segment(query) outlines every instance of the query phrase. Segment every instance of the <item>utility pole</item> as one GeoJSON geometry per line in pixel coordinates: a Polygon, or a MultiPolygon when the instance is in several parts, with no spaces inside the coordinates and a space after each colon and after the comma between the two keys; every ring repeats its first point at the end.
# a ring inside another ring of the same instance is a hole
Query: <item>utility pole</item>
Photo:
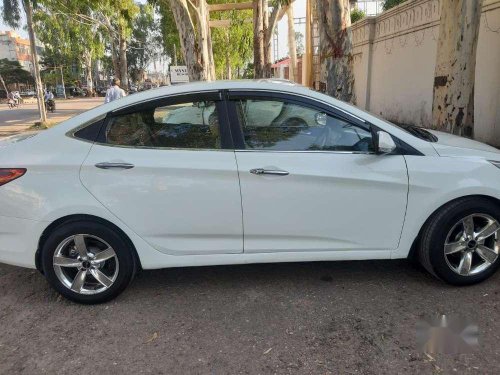
{"type": "Polygon", "coordinates": [[[60,68],[61,79],[63,92],[64,99],[67,99],[65,90],[65,86],[63,74],[62,66],[58,67],[60,68]]]}
{"type": "Polygon", "coordinates": [[[28,31],[30,42],[31,55],[32,55],[34,73],[36,86],[37,98],[38,105],[40,117],[40,121],[44,124],[47,120],[47,115],[45,109],[45,104],[43,98],[43,88],[41,79],[37,53],[36,48],[36,41],[35,34],[33,26],[33,18],[32,5],[30,1],[23,1],[25,11],[27,20],[28,31]]]}

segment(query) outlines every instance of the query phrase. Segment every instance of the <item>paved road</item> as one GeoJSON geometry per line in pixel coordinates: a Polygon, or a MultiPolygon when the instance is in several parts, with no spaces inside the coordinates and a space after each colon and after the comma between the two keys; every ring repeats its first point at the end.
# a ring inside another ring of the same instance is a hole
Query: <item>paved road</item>
{"type": "MultiPolygon", "coordinates": [[[[0,137],[14,134],[25,130],[39,120],[38,108],[36,103],[21,105],[19,108],[10,110],[6,104],[0,104],[0,137]]],[[[56,112],[48,114],[48,121],[58,122],[62,121],[84,111],[94,107],[103,103],[104,98],[97,98],[72,99],[68,100],[56,100],[56,112]]]]}
{"type": "Polygon", "coordinates": [[[0,373],[5,374],[76,374],[86,372],[116,374],[133,373],[210,374],[500,374],[500,273],[489,281],[473,287],[455,288],[442,283],[405,261],[364,261],[356,262],[279,264],[189,268],[142,272],[128,289],[116,301],[96,306],[81,306],[64,300],[51,290],[38,272],[0,264],[0,373]],[[426,356],[415,347],[415,325],[420,318],[438,314],[463,315],[477,321],[480,331],[480,349],[471,354],[426,356]]]}

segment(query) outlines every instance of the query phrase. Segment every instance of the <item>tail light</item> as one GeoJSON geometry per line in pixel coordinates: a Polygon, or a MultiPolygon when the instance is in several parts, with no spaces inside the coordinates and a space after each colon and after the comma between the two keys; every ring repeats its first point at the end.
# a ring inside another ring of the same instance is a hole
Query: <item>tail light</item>
{"type": "Polygon", "coordinates": [[[24,168],[0,168],[0,186],[1,186],[10,182],[22,176],[26,173],[26,169],[24,168]]]}

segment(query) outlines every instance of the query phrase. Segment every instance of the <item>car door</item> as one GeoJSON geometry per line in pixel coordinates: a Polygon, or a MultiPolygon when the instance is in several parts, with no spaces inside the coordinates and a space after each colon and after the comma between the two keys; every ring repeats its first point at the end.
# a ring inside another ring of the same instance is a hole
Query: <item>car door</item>
{"type": "Polygon", "coordinates": [[[396,249],[398,245],[405,215],[408,187],[408,178],[406,165],[403,155],[378,155],[374,153],[371,126],[361,120],[323,104],[286,94],[254,92],[232,92],[227,95],[241,186],[244,230],[244,252],[280,252],[346,250],[359,251],[396,249]]]}
{"type": "Polygon", "coordinates": [[[93,146],[81,169],[81,179],[84,185],[104,206],[157,250],[172,255],[185,255],[231,253],[243,252],[241,198],[236,164],[227,123],[224,103],[220,101],[220,93],[213,92],[170,97],[139,104],[108,114],[97,141],[93,146]]]}

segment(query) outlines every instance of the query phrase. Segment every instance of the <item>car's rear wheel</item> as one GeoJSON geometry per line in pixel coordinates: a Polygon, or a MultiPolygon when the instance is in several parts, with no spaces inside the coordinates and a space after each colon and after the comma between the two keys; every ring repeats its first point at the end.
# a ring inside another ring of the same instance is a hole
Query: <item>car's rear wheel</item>
{"type": "Polygon", "coordinates": [[[500,207],[489,199],[474,197],[458,199],[444,207],[431,217],[423,231],[419,249],[419,258],[424,267],[436,276],[451,284],[458,285],[470,285],[483,281],[492,275],[500,265],[500,207]]]}
{"type": "Polygon", "coordinates": [[[44,273],[51,286],[67,298],[76,302],[89,304],[100,303],[113,299],[125,289],[131,281],[134,275],[136,266],[134,254],[130,244],[123,236],[112,229],[100,223],[85,221],[77,221],[61,225],[50,233],[43,245],[42,252],[42,265],[44,273]]]}

